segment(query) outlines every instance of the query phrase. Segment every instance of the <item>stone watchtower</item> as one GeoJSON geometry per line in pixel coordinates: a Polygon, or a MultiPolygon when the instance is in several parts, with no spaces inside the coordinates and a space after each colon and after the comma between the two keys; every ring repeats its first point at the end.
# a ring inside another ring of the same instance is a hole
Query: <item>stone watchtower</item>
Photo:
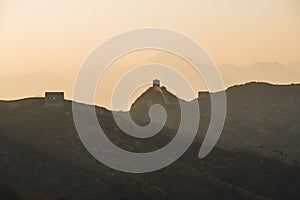
{"type": "Polygon", "coordinates": [[[155,79],[154,81],[153,79],[153,87],[160,87],[160,80],[159,79],[155,79]]]}
{"type": "Polygon", "coordinates": [[[64,102],[64,92],[46,92],[45,94],[45,98],[44,102],[45,106],[62,106],[64,102]]]}

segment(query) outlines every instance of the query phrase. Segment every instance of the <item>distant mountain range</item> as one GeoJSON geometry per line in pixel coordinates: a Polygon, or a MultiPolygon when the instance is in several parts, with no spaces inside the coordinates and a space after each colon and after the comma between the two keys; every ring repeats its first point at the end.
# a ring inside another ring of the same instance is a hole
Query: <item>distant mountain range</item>
{"type": "Polygon", "coordinates": [[[249,66],[239,66],[232,64],[226,64],[219,66],[221,73],[225,83],[225,85],[230,86],[251,81],[263,82],[267,82],[277,84],[281,84],[300,83],[300,65],[293,64],[292,66],[281,64],[277,62],[267,63],[269,62],[257,62],[249,66]]]}
{"type": "MultiPolygon", "coordinates": [[[[43,96],[44,91],[65,91],[66,98],[71,99],[72,96],[73,86],[76,76],[75,70],[66,68],[60,71],[54,72],[31,72],[16,74],[12,74],[8,76],[4,75],[0,75],[0,92],[1,90],[0,99],[18,99],[26,97],[39,96],[39,97],[43,96]]],[[[243,66],[231,64],[226,64],[219,66],[219,69],[224,81],[226,88],[232,86],[252,81],[261,82],[267,82],[275,84],[283,84],[300,83],[300,62],[293,62],[286,65],[275,62],[257,62],[250,66],[243,66]]],[[[182,65],[183,68],[189,66],[182,62],[173,61],[168,57],[163,54],[160,54],[146,61],[148,62],[154,62],[158,60],[162,61],[163,64],[167,64],[171,66],[182,65]]],[[[104,90],[97,93],[96,100],[101,99],[101,95],[109,95],[111,91],[104,90]]],[[[201,83],[197,83],[201,91],[206,89],[205,83],[202,81],[201,83]]],[[[99,100],[98,105],[107,105],[100,101],[99,100]]]]}

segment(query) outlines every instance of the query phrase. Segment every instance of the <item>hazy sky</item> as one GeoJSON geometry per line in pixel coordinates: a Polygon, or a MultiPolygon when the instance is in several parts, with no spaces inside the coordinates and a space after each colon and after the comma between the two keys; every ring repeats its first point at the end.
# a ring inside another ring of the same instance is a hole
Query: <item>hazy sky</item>
{"type": "MultiPolygon", "coordinates": [[[[183,33],[193,38],[205,48],[217,65],[228,63],[234,63],[238,65],[249,65],[257,61],[271,62],[276,61],[286,64],[290,61],[300,61],[300,0],[294,0],[184,0],[123,0],[87,0],[83,1],[73,0],[0,0],[0,61],[1,77],[12,77],[16,74],[27,73],[40,73],[44,74],[67,71],[75,74],[84,60],[95,47],[106,39],[115,34],[140,27],[159,27],[172,29],[183,33]]],[[[0,95],[0,99],[9,98],[5,91],[0,95]]]]}

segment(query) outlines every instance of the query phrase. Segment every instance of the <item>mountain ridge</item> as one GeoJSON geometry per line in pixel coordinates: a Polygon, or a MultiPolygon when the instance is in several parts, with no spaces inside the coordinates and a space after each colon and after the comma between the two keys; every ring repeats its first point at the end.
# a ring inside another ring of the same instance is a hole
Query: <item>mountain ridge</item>
{"type": "MultiPolygon", "coordinates": [[[[269,156],[265,156],[262,150],[248,151],[247,143],[270,151],[277,150],[281,157],[296,158],[300,151],[298,146],[300,122],[297,117],[300,112],[299,107],[300,86],[272,87],[267,84],[261,87],[259,94],[255,83],[228,90],[228,114],[222,135],[217,145],[209,155],[203,159],[198,159],[198,153],[209,122],[210,114],[209,93],[200,96],[199,103],[202,115],[199,132],[193,143],[186,153],[178,160],[169,166],[158,171],[145,174],[128,174],[111,169],[99,162],[90,155],[83,145],[75,129],[72,114],[72,101],[66,100],[62,106],[58,107],[45,106],[42,98],[34,98],[9,102],[0,102],[0,183],[4,183],[15,189],[20,196],[25,199],[55,199],[65,198],[70,199],[127,199],[213,199],[299,199],[300,171],[297,164],[287,164],[269,156]],[[265,98],[269,93],[275,93],[269,98],[265,98]],[[238,146],[231,144],[233,140],[238,146]],[[295,157],[289,157],[294,153],[295,157]]],[[[176,131],[166,127],[158,134],[146,140],[131,137],[120,130],[113,120],[111,111],[101,107],[96,107],[96,113],[100,124],[108,138],[119,147],[132,152],[147,152],[156,150],[167,144],[172,138],[176,131]]],[[[3,193],[0,187],[0,199],[3,193]]],[[[82,104],[83,108],[90,105],[82,104]]],[[[175,111],[173,117],[178,117],[175,111]]]]}
{"type": "MultiPolygon", "coordinates": [[[[300,83],[295,83],[277,84],[266,82],[252,81],[244,83],[236,84],[235,84],[225,89],[225,93],[226,92],[233,89],[233,88],[237,88],[243,86],[251,86],[249,85],[255,86],[253,85],[257,86],[261,85],[264,86],[283,87],[289,86],[296,87],[300,86],[300,83]]],[[[44,99],[44,97],[24,97],[26,98],[12,99],[10,100],[0,99],[0,102],[12,102],[25,100],[34,99],[44,99]]],[[[103,106],[95,104],[90,104],[82,102],[78,102],[71,99],[65,99],[65,101],[72,101],[70,102],[78,103],[91,106],[96,106],[102,108],[104,108],[109,110],[111,109],[106,108],[103,106]]],[[[180,97],[178,97],[167,90],[167,87],[163,86],[160,87],[163,88],[171,95],[176,97],[184,102],[189,102],[180,97]]],[[[198,92],[203,93],[210,93],[206,90],[201,90],[198,92]]],[[[190,100],[190,102],[193,101],[199,97],[195,97],[194,99],[190,100]]],[[[146,92],[149,89],[153,87],[149,87],[146,91],[142,93],[142,94],[146,92]]],[[[137,99],[132,103],[134,104],[137,99]]],[[[141,96],[140,94],[139,98],[141,96]]]]}

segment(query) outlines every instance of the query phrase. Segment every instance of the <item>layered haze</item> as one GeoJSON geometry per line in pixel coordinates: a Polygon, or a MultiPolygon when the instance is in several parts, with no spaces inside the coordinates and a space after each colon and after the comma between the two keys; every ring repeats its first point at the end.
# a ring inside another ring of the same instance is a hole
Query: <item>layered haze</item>
{"type": "MultiPolygon", "coordinates": [[[[45,91],[65,91],[67,99],[72,99],[73,83],[80,67],[91,51],[98,45],[112,36],[121,32],[143,27],[160,27],[175,30],[192,38],[206,49],[208,53],[219,68],[225,83],[225,87],[249,81],[262,81],[278,84],[288,84],[300,82],[300,36],[300,3],[296,0],[283,1],[279,0],[257,0],[242,2],[237,0],[201,1],[196,0],[187,2],[178,0],[154,1],[96,1],[90,0],[84,2],[67,0],[63,1],[31,0],[26,1],[14,0],[10,1],[5,0],[0,2],[0,84],[1,90],[0,99],[10,100],[34,96],[43,96],[45,91]]],[[[183,93],[179,95],[182,99],[190,100],[194,98],[198,90],[206,90],[205,84],[188,63],[182,59],[164,52],[148,50],[134,53],[124,56],[114,63],[109,73],[100,82],[96,97],[96,104],[111,108],[110,94],[115,84],[122,75],[137,65],[152,62],[167,64],[177,70],[189,80],[195,92],[194,96],[189,96],[183,93]]],[[[142,89],[130,96],[130,103],[138,96],[142,89]]],[[[167,75],[163,73],[160,77],[147,77],[148,79],[159,78],[163,81],[167,75]]],[[[143,79],[147,76],[142,74],[143,79]]]]}

